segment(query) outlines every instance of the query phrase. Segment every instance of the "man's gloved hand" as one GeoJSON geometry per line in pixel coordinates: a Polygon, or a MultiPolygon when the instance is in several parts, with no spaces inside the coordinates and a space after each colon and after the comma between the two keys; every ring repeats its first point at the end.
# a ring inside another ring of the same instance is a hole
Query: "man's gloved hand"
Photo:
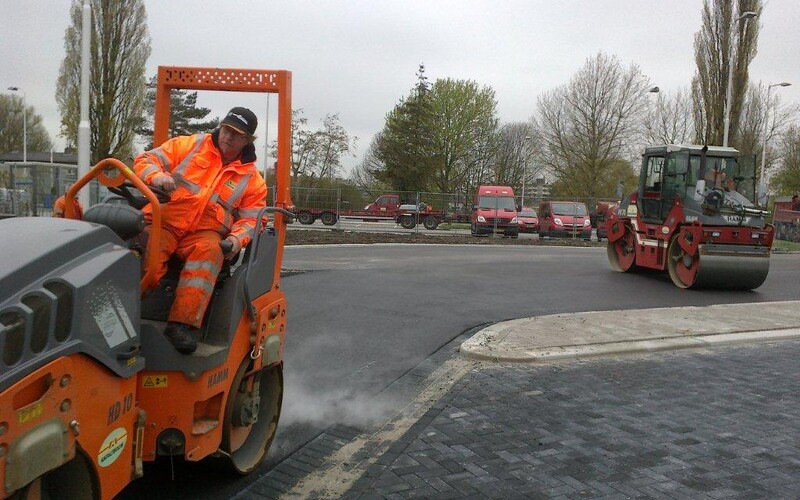
{"type": "Polygon", "coordinates": [[[238,238],[234,235],[230,235],[220,242],[220,245],[223,250],[225,259],[231,258],[237,254],[241,249],[241,244],[238,238]]]}
{"type": "Polygon", "coordinates": [[[176,184],[172,176],[167,173],[162,172],[155,174],[151,181],[151,185],[166,192],[173,192],[176,188],[176,184]]]}

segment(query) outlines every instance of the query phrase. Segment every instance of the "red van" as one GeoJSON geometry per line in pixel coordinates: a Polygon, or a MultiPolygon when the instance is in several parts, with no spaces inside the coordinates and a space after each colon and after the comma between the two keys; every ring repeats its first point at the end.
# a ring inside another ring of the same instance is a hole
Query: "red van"
{"type": "Polygon", "coordinates": [[[592,231],[590,218],[585,204],[581,202],[565,201],[545,201],[540,204],[539,211],[539,237],[579,237],[590,241],[592,231]]]}
{"type": "Polygon", "coordinates": [[[480,186],[476,192],[471,219],[471,232],[472,236],[491,234],[495,232],[517,239],[519,232],[517,221],[517,210],[513,188],[506,186],[480,186]]]}

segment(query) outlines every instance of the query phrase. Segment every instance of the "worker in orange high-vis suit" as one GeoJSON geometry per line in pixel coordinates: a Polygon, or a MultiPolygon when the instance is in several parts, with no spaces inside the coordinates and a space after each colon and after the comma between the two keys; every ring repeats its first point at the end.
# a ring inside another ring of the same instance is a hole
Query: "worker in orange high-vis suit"
{"type": "MultiPolygon", "coordinates": [[[[170,201],[162,206],[162,232],[160,252],[156,274],[159,279],[166,273],[168,260],[173,254],[178,256],[184,263],[164,334],[179,352],[189,354],[197,349],[197,330],[201,324],[224,259],[236,255],[253,237],[258,213],[266,204],[267,186],[254,164],[256,157],[253,142],[258,120],[250,109],[234,107],[213,133],[176,137],[136,158],[134,165],[135,172],[145,183],[171,193],[170,201]],[[220,245],[223,239],[231,242],[231,250],[224,255],[220,245]]],[[[150,223],[152,210],[149,206],[144,208],[146,220],[150,223]]]]}

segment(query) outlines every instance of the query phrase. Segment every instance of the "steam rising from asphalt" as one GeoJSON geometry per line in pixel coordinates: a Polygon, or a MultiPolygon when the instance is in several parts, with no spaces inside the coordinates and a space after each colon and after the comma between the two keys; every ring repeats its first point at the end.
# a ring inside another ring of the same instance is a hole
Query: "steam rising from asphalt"
{"type": "Polygon", "coordinates": [[[284,402],[281,415],[281,425],[302,424],[307,424],[326,427],[335,424],[340,424],[357,427],[367,427],[386,420],[391,414],[391,402],[387,397],[359,393],[356,389],[324,390],[318,386],[314,386],[312,381],[286,377],[284,392],[284,402]]]}
{"type": "Polygon", "coordinates": [[[390,397],[377,393],[391,381],[379,381],[382,362],[377,360],[353,361],[352,353],[358,349],[353,340],[339,332],[327,331],[318,331],[315,336],[287,338],[283,404],[280,420],[282,426],[297,424],[324,428],[336,424],[358,427],[366,427],[386,420],[391,414],[390,397]]]}
{"type": "Polygon", "coordinates": [[[372,313],[332,298],[326,292],[325,297],[303,297],[298,307],[290,312],[291,329],[287,332],[284,353],[284,392],[279,426],[285,429],[291,426],[323,429],[336,424],[364,428],[388,421],[400,409],[396,391],[390,388],[404,373],[409,362],[397,358],[397,353],[404,353],[392,344],[402,343],[396,339],[360,338],[337,326],[309,319],[333,315],[356,316],[358,324],[365,323],[364,316],[372,317],[372,313]],[[392,349],[395,355],[387,355],[386,349],[392,349]]]}

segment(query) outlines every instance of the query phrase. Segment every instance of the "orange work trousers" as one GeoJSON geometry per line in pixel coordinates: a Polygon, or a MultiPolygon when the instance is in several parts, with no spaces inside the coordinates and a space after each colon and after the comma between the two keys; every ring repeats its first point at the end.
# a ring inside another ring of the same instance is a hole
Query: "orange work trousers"
{"type": "Polygon", "coordinates": [[[216,231],[205,230],[190,232],[178,238],[165,228],[161,233],[161,244],[156,275],[156,280],[160,280],[166,272],[169,259],[174,254],[184,262],[176,291],[176,295],[169,314],[168,321],[182,323],[199,328],[212,295],[219,271],[222,265],[224,256],[219,245],[222,237],[216,231]]]}

